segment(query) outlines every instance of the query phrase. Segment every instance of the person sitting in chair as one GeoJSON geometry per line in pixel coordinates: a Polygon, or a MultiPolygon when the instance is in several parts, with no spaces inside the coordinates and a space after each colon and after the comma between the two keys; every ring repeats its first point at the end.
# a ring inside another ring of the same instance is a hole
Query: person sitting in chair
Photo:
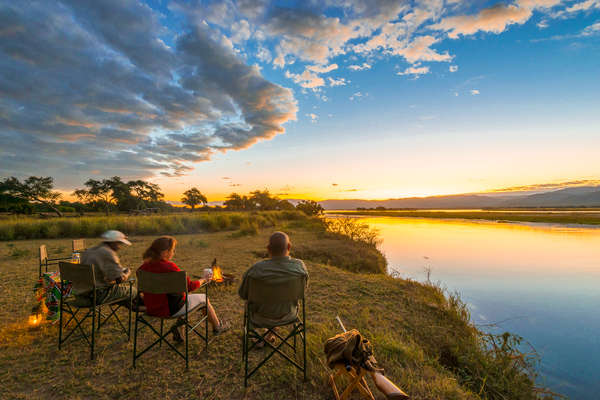
{"type": "MultiPolygon", "coordinates": [[[[109,230],[101,235],[103,242],[84,251],[81,257],[81,264],[94,265],[97,284],[98,286],[96,292],[97,304],[101,304],[129,296],[130,286],[128,283],[121,283],[128,279],[130,275],[130,269],[122,266],[117,253],[124,245],[130,246],[131,244],[123,233],[115,230],[109,230]]],[[[131,288],[133,299],[137,297],[135,286],[131,288]]],[[[126,305],[130,306],[127,300],[126,305]]]]}
{"type": "MultiPolygon", "coordinates": [[[[179,267],[171,261],[175,253],[175,249],[177,242],[175,238],[167,236],[163,236],[155,240],[143,255],[144,263],[140,266],[139,270],[155,273],[164,273],[182,271],[179,267]]],[[[144,297],[144,303],[147,314],[163,317],[167,317],[176,314],[185,308],[185,293],[165,294],[161,294],[143,293],[144,297]]],[[[213,334],[220,334],[228,329],[228,325],[222,323],[219,319],[214,309],[205,294],[196,293],[188,294],[187,302],[190,309],[202,303],[206,303],[209,323],[213,326],[213,334]]],[[[204,284],[206,280],[191,280],[187,277],[188,283],[188,292],[194,291],[204,284]]],[[[179,329],[181,322],[172,329],[174,342],[184,342],[179,329]]]]}
{"type": "MultiPolygon", "coordinates": [[[[238,291],[239,296],[244,300],[248,300],[249,284],[250,278],[267,282],[271,282],[275,283],[279,280],[291,277],[303,276],[306,277],[305,282],[308,282],[308,272],[302,260],[290,257],[291,242],[287,234],[283,232],[275,232],[270,236],[267,250],[270,258],[260,261],[256,263],[244,273],[241,285],[238,291]]],[[[292,319],[298,314],[298,304],[294,302],[283,302],[275,304],[260,304],[253,308],[254,317],[256,322],[268,325],[278,321],[292,319]]],[[[270,334],[266,339],[270,341],[275,339],[270,334]]],[[[265,343],[259,343],[257,347],[262,347],[265,343]]]]}

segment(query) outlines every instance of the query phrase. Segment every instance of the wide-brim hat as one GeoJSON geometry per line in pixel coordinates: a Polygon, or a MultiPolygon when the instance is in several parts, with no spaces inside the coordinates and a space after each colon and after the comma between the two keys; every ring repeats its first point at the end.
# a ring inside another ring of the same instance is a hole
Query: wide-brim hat
{"type": "Polygon", "coordinates": [[[105,242],[118,242],[123,243],[129,246],[132,243],[127,239],[126,235],[119,231],[114,230],[110,230],[105,232],[101,235],[102,240],[103,238],[105,242]]]}

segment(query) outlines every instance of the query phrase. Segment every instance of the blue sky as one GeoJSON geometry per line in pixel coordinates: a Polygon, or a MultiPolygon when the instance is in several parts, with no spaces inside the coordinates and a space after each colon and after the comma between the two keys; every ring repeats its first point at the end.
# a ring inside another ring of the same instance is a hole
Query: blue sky
{"type": "Polygon", "coordinates": [[[597,150],[600,144],[600,0],[518,0],[497,2],[442,0],[400,1],[365,1],[337,0],[297,2],[230,1],[67,1],[0,2],[0,77],[0,176],[53,175],[60,189],[71,190],[90,177],[144,177],[159,183],[172,200],[192,185],[198,187],[216,201],[230,193],[266,188],[285,197],[338,198],[381,198],[485,191],[506,187],[578,181],[596,185],[600,171],[597,150]]]}

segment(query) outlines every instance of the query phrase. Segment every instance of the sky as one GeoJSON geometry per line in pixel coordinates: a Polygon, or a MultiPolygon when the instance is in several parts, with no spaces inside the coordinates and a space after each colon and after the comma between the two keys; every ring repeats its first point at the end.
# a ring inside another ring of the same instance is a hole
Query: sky
{"type": "Polygon", "coordinates": [[[18,1],[0,0],[0,177],[53,176],[58,189],[68,193],[90,178],[101,179],[117,175],[126,179],[143,178],[160,184],[168,200],[179,200],[181,193],[194,185],[212,201],[222,200],[230,193],[267,189],[283,198],[352,198],[375,199],[493,191],[504,188],[558,187],[596,182],[600,175],[600,0],[517,0],[495,1],[425,0],[403,1],[376,0],[264,1],[69,0],[18,1]]]}

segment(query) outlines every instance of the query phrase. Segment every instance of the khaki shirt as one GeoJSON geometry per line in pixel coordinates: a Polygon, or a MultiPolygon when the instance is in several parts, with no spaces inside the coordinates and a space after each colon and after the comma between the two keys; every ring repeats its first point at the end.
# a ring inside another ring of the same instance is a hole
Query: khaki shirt
{"type": "MultiPolygon", "coordinates": [[[[238,292],[240,297],[246,301],[248,297],[249,278],[257,279],[259,280],[276,282],[281,279],[285,279],[291,276],[305,276],[308,283],[308,272],[302,260],[292,258],[288,256],[278,256],[258,262],[245,272],[241,285],[238,292]]],[[[266,322],[269,321],[287,319],[297,314],[297,305],[293,302],[284,302],[284,303],[256,305],[253,309],[257,315],[256,322],[263,318],[266,322]]]]}
{"type": "Polygon", "coordinates": [[[129,270],[121,266],[117,253],[109,247],[103,243],[88,249],[82,254],[81,261],[82,264],[93,265],[95,269],[96,282],[98,286],[107,286],[111,282],[119,278],[129,270]]]}

